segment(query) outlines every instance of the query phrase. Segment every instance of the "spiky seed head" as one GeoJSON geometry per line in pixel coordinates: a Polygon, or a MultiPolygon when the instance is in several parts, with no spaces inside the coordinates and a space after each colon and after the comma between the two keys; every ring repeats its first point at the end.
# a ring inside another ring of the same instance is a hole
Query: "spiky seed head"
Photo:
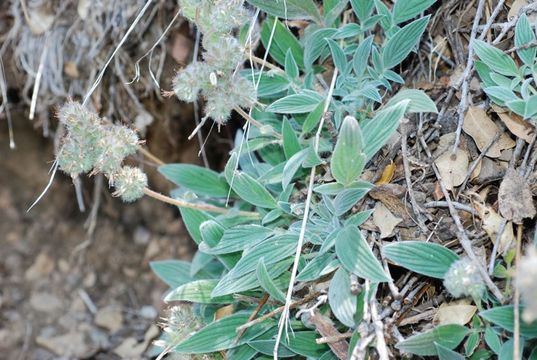
{"type": "Polygon", "coordinates": [[[133,202],[140,198],[144,195],[144,189],[147,185],[147,176],[143,171],[136,167],[124,166],[111,177],[116,191],[112,195],[120,197],[125,202],[133,202]]]}

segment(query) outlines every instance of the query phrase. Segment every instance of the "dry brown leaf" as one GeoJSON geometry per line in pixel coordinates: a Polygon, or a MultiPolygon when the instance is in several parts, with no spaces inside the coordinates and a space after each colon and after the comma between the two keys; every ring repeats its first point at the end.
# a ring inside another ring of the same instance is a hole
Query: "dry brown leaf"
{"type": "Polygon", "coordinates": [[[523,139],[528,143],[530,143],[534,132],[534,128],[528,122],[524,120],[518,115],[513,113],[509,113],[505,110],[497,106],[492,105],[493,110],[496,112],[500,119],[505,125],[509,130],[512,133],[519,138],[523,139]]]}
{"type": "Polygon", "coordinates": [[[34,35],[40,35],[44,33],[51,28],[54,21],[54,14],[52,14],[46,10],[42,8],[36,8],[28,10],[28,17],[26,18],[29,27],[31,31],[34,35]]]}
{"type": "MultiPolygon", "coordinates": [[[[534,1],[535,0],[514,0],[511,5],[507,18],[510,20],[519,13],[522,8],[528,5],[534,1]]],[[[537,19],[537,15],[534,13],[528,15],[528,19],[530,23],[534,23],[537,19]]]]}
{"type": "MultiPolygon", "coordinates": [[[[465,116],[463,126],[464,131],[473,138],[479,150],[481,151],[488,146],[500,130],[487,114],[486,111],[478,107],[470,106],[465,116]]],[[[498,158],[501,154],[501,150],[507,149],[515,146],[515,142],[510,137],[505,134],[501,134],[499,139],[494,143],[486,154],[487,157],[498,158]]]]}
{"type": "Polygon", "coordinates": [[[214,319],[215,321],[230,315],[233,314],[234,310],[234,305],[232,304],[228,305],[227,305],[220,308],[215,312],[214,319]]]}
{"type": "MultiPolygon", "coordinates": [[[[487,205],[479,202],[475,202],[474,205],[478,215],[482,220],[482,227],[485,231],[494,245],[496,241],[497,235],[504,220],[494,209],[487,205]]],[[[498,253],[503,255],[515,245],[515,239],[513,229],[512,222],[508,221],[505,226],[498,247],[498,253]]]]}
{"type": "Polygon", "coordinates": [[[498,196],[500,213],[507,219],[512,221],[517,224],[521,224],[524,218],[534,218],[536,211],[534,204],[530,187],[524,178],[514,169],[508,169],[502,183],[500,184],[498,196]]]}
{"type": "Polygon", "coordinates": [[[402,219],[393,215],[387,207],[382,203],[378,202],[375,207],[373,214],[373,222],[379,229],[381,233],[380,236],[381,238],[385,238],[393,235],[393,231],[398,224],[401,223],[402,219]]]}
{"type": "Polygon", "coordinates": [[[446,189],[451,190],[462,184],[466,176],[469,164],[469,157],[467,151],[459,148],[454,154],[450,151],[446,151],[435,160],[435,163],[443,180],[446,189]]]}
{"type": "Polygon", "coordinates": [[[393,178],[395,173],[396,167],[395,163],[392,160],[384,169],[380,179],[375,183],[375,185],[379,185],[386,184],[390,183],[393,178]]]}
{"type": "Polygon", "coordinates": [[[443,303],[439,308],[437,312],[434,317],[433,322],[438,325],[443,325],[454,324],[463,325],[467,324],[471,320],[477,309],[477,307],[473,305],[468,304],[467,301],[459,302],[443,303]]]}

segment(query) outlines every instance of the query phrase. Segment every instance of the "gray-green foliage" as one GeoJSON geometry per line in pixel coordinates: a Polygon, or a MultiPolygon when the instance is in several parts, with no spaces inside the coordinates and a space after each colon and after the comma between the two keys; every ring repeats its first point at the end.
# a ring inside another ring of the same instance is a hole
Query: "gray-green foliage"
{"type": "Polygon", "coordinates": [[[537,67],[535,42],[536,36],[533,28],[530,24],[527,17],[524,13],[519,19],[516,25],[514,42],[517,55],[521,62],[519,67],[512,57],[503,51],[481,40],[476,40],[473,45],[479,60],[475,62],[475,67],[482,81],[483,89],[493,102],[510,110],[528,120],[534,120],[537,116],[537,87],[536,83],[537,67]]]}
{"type": "MultiPolygon", "coordinates": [[[[197,166],[175,164],[162,166],[159,171],[180,188],[173,194],[193,201],[197,198],[222,206],[228,202],[234,205],[227,214],[214,214],[192,209],[181,209],[181,214],[189,232],[199,246],[192,265],[197,271],[183,271],[184,262],[176,264],[180,281],[170,280],[169,265],[153,263],[153,269],[172,287],[165,300],[193,301],[201,317],[210,318],[222,304],[234,304],[234,315],[215,321],[174,347],[180,353],[205,353],[224,350],[231,359],[271,355],[277,329],[275,318],[266,320],[237,338],[236,328],[245,323],[256,306],[257,301],[238,301],[237,294],[260,299],[267,293],[271,301],[260,312],[265,313],[283,304],[303,219],[309,171],[314,167],[321,180],[315,178],[310,213],[306,225],[304,247],[308,250],[301,252],[297,278],[300,284],[315,284],[322,276],[331,279],[328,291],[329,307],[320,308],[342,329],[355,329],[362,319],[365,294],[350,292],[351,277],[372,282],[370,298],[375,296],[377,286],[391,280],[370,244],[358,228],[371,214],[370,210],[359,212],[354,207],[374,185],[359,179],[368,163],[395,132],[402,117],[409,112],[436,112],[435,104],[420,90],[406,90],[393,98],[393,84],[403,84],[405,80],[397,73],[399,64],[414,50],[426,28],[428,16],[411,21],[435,1],[427,0],[399,1],[392,11],[378,1],[324,1],[324,11],[320,12],[315,2],[310,0],[288,0],[277,4],[273,1],[247,0],[269,15],[261,24],[260,38],[275,64],[283,70],[242,70],[226,84],[232,92],[236,82],[258,83],[256,104],[250,101],[252,117],[262,125],[239,134],[225,169],[221,174],[197,166]],[[311,21],[299,39],[278,17],[286,17],[311,21]],[[338,73],[332,94],[322,79],[325,70],[336,67],[338,73]],[[238,216],[237,209],[258,212],[258,219],[238,216]],[[343,14],[348,8],[354,11],[344,24],[343,14]],[[322,122],[318,144],[313,140],[322,122]]],[[[211,104],[209,94],[212,54],[221,40],[224,48],[230,44],[230,29],[242,24],[244,32],[251,24],[233,19],[233,24],[226,28],[227,36],[204,40],[205,62],[209,65],[192,64],[179,73],[175,81],[176,94],[191,102],[200,90],[207,99],[210,116],[211,104]],[[196,77],[198,70],[205,82],[200,83],[196,77]],[[177,91],[183,87],[189,87],[188,91],[177,91]]],[[[290,338],[284,340],[278,351],[281,356],[307,356],[311,358],[331,358],[328,346],[315,344],[318,334],[301,321],[292,320],[290,338]]],[[[198,25],[206,37],[223,31],[211,28],[212,24],[184,10],[187,17],[198,25]]],[[[198,10],[209,12],[220,1],[211,1],[198,10]]],[[[228,76],[236,64],[218,64],[228,76]]],[[[464,331],[457,331],[455,340],[439,343],[450,348],[464,331]]],[[[432,342],[425,351],[436,351],[432,342]]],[[[447,253],[446,262],[457,257],[447,253]]],[[[234,6],[242,1],[227,1],[234,6]]],[[[239,48],[245,44],[233,43],[239,48]]]]}

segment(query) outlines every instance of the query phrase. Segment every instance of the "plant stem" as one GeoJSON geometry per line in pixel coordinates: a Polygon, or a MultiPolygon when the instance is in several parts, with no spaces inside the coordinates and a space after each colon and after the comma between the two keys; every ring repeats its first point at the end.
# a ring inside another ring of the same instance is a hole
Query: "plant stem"
{"type": "MultiPolygon", "coordinates": [[[[238,113],[246,120],[259,129],[261,129],[266,126],[256,120],[246,112],[242,109],[237,106],[233,109],[238,113]]],[[[271,127],[269,125],[269,127],[271,131],[271,135],[279,139],[282,139],[282,136],[278,133],[271,127]]]]}
{"type": "Polygon", "coordinates": [[[250,58],[253,62],[257,63],[266,67],[272,70],[275,70],[283,73],[285,71],[279,67],[272,64],[266,61],[265,60],[253,55],[251,55],[250,58]]]}
{"type": "MultiPolygon", "coordinates": [[[[180,207],[184,208],[188,208],[211,212],[220,213],[225,214],[235,212],[232,210],[211,205],[206,204],[202,204],[192,203],[186,201],[175,199],[154,191],[146,187],[144,190],[144,194],[148,196],[163,202],[180,207]]],[[[259,213],[246,211],[237,211],[236,214],[242,216],[255,218],[259,218],[261,217],[259,213]]]]}
{"type": "Polygon", "coordinates": [[[155,163],[160,166],[163,165],[165,165],[165,162],[153,154],[148,150],[143,147],[139,147],[138,151],[149,159],[155,163]]]}

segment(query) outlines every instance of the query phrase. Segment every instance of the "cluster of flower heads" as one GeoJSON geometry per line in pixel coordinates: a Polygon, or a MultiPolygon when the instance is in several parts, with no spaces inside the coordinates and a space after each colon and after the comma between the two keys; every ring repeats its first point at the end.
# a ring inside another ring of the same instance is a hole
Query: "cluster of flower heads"
{"type": "Polygon", "coordinates": [[[137,151],[140,141],[135,131],[121,125],[107,124],[94,113],[89,111],[83,106],[76,102],[68,102],[59,110],[58,117],[61,123],[65,125],[67,132],[57,159],[59,168],[74,178],[78,177],[80,174],[89,172],[93,174],[100,173],[104,174],[115,188],[114,195],[120,196],[123,201],[132,202],[143,196],[143,190],[147,184],[147,176],[139,168],[126,166],[122,166],[123,159],[137,151]]]}
{"type": "Polygon", "coordinates": [[[206,99],[205,116],[221,124],[227,121],[233,109],[237,107],[251,107],[256,99],[254,85],[242,77],[235,71],[238,65],[245,60],[244,50],[232,32],[235,28],[242,26],[248,21],[248,13],[243,6],[244,0],[180,0],[183,15],[198,26],[203,35],[202,46],[204,50],[203,57],[204,62],[194,62],[178,72],[173,81],[173,91],[180,100],[187,102],[194,102],[200,94],[206,99]]]}
{"type": "Polygon", "coordinates": [[[470,296],[477,301],[483,298],[486,288],[477,265],[470,258],[462,258],[462,259],[455,261],[450,267],[444,278],[444,285],[451,295],[457,298],[464,296],[470,296]]]}
{"type": "Polygon", "coordinates": [[[537,251],[532,245],[528,250],[526,255],[520,259],[520,261],[517,267],[516,281],[516,285],[519,289],[521,294],[522,300],[525,306],[522,316],[523,320],[528,323],[537,320],[537,284],[535,281],[537,274],[537,251]]]}

